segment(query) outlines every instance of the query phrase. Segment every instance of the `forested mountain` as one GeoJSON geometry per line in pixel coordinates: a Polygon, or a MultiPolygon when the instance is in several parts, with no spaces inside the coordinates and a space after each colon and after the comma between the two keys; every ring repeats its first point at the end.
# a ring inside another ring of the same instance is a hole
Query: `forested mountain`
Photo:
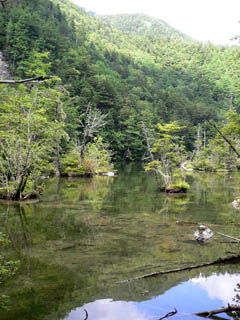
{"type": "Polygon", "coordinates": [[[232,106],[239,110],[239,96],[240,70],[239,47],[214,46],[210,43],[205,45],[190,39],[160,20],[150,18],[144,15],[121,15],[114,17],[97,17],[90,15],[67,0],[7,0],[5,7],[0,9],[0,49],[9,63],[11,72],[15,76],[21,78],[46,74],[61,77],[65,92],[63,101],[66,129],[72,141],[82,139],[82,120],[89,104],[106,116],[105,125],[100,128],[98,133],[109,144],[115,159],[140,160],[146,149],[142,127],[143,122],[148,129],[153,129],[157,123],[179,120],[185,128],[183,133],[187,149],[192,151],[196,135],[196,127],[209,119],[224,120],[226,111],[232,106]]]}
{"type": "Polygon", "coordinates": [[[155,18],[149,16],[144,14],[120,14],[116,15],[98,15],[99,18],[107,23],[114,28],[126,32],[137,35],[148,36],[155,36],[159,37],[163,36],[167,36],[172,39],[192,40],[190,37],[182,33],[178,30],[174,28],[162,20],[155,18]]]}

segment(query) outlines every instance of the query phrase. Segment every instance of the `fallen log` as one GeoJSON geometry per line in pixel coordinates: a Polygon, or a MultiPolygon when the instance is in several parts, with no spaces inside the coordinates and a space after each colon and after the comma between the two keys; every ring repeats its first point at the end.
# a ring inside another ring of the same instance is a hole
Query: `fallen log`
{"type": "Polygon", "coordinates": [[[214,315],[221,313],[231,312],[234,311],[239,311],[240,313],[240,306],[234,306],[228,305],[228,307],[226,307],[214,310],[201,312],[195,313],[193,315],[201,316],[205,317],[209,317],[208,318],[214,315]]]}
{"type": "Polygon", "coordinates": [[[240,259],[240,253],[229,256],[221,258],[223,257],[221,257],[214,261],[201,264],[197,265],[189,266],[186,267],[169,270],[163,271],[159,271],[148,274],[145,274],[140,276],[125,280],[120,281],[117,283],[121,283],[128,282],[138,280],[146,278],[154,277],[167,274],[175,273],[183,271],[191,270],[218,264],[233,262],[240,259]]]}

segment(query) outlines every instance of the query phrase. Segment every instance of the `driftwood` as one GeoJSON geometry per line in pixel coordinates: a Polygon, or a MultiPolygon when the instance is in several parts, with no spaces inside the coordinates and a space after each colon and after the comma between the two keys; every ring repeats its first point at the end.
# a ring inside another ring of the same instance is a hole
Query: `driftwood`
{"type": "Polygon", "coordinates": [[[234,240],[238,242],[240,242],[240,239],[227,235],[219,232],[215,232],[218,234],[224,237],[234,240]]]}
{"type": "Polygon", "coordinates": [[[240,154],[239,153],[236,149],[232,144],[229,139],[225,136],[223,134],[220,130],[216,125],[215,123],[210,121],[209,119],[208,122],[212,127],[214,127],[224,140],[228,143],[231,148],[236,154],[238,157],[239,158],[240,158],[240,154]]]}
{"type": "Polygon", "coordinates": [[[119,283],[128,282],[145,278],[156,277],[156,276],[168,274],[173,273],[190,270],[209,266],[219,264],[231,262],[235,261],[240,259],[240,253],[229,256],[221,258],[223,257],[221,257],[214,261],[197,265],[174,269],[170,270],[154,272],[149,274],[146,274],[136,277],[126,280],[123,280],[117,283],[119,283]]]}
{"type": "Polygon", "coordinates": [[[175,315],[178,311],[177,311],[175,307],[173,312],[171,312],[167,313],[167,314],[159,319],[157,320],[162,320],[170,317],[175,315]]]}
{"type": "Polygon", "coordinates": [[[0,80],[0,84],[14,84],[31,83],[39,83],[44,81],[47,80],[54,78],[53,76],[39,76],[41,77],[27,78],[29,79],[17,80],[0,80]]]}
{"type": "Polygon", "coordinates": [[[214,310],[201,312],[195,313],[194,314],[194,315],[206,317],[208,318],[216,314],[235,311],[240,311],[240,306],[234,306],[228,305],[228,307],[218,309],[214,310]]]}

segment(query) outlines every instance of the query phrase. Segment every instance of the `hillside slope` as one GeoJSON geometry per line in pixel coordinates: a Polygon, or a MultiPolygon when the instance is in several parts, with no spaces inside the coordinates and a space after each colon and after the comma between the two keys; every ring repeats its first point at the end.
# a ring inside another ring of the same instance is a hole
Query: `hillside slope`
{"type": "Polygon", "coordinates": [[[156,123],[177,120],[186,127],[184,137],[188,150],[193,150],[197,127],[209,119],[222,120],[230,107],[239,108],[239,95],[240,71],[239,48],[218,47],[211,44],[204,45],[198,42],[190,41],[177,32],[169,37],[168,26],[160,21],[141,15],[124,15],[122,30],[119,30],[120,17],[113,23],[112,17],[96,17],[88,14],[83,10],[67,0],[12,0],[7,8],[0,11],[0,47],[9,63],[11,72],[19,77],[33,76],[39,73],[40,65],[44,65],[48,73],[60,77],[65,88],[69,93],[65,103],[66,125],[71,139],[80,139],[82,130],[80,119],[86,110],[89,103],[106,115],[106,125],[98,132],[110,146],[115,157],[119,159],[136,160],[141,159],[146,149],[142,129],[142,122],[150,129],[154,128],[156,123]],[[160,33],[162,24],[166,30],[160,33]],[[151,26],[147,23],[141,21],[151,22],[151,26]]]}
{"type": "Polygon", "coordinates": [[[193,40],[190,37],[182,33],[178,30],[174,28],[162,20],[148,16],[148,15],[137,13],[139,14],[129,14],[107,15],[100,15],[96,16],[101,20],[104,21],[114,28],[126,32],[137,35],[146,36],[158,36],[156,37],[166,36],[173,39],[189,40],[193,40]]]}

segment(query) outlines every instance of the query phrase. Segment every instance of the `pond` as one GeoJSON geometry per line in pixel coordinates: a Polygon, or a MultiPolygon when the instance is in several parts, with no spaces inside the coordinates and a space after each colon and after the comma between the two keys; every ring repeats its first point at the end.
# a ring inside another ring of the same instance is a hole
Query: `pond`
{"type": "MultiPolygon", "coordinates": [[[[118,174],[113,177],[51,179],[39,203],[11,204],[1,203],[0,208],[0,230],[8,235],[11,240],[11,247],[3,250],[4,255],[20,261],[19,269],[15,277],[0,287],[0,294],[9,295],[9,311],[0,311],[0,318],[4,320],[41,320],[79,320],[87,318],[86,311],[90,320],[118,320],[122,319],[143,320],[157,320],[175,309],[179,312],[170,319],[202,319],[192,313],[219,308],[228,304],[238,303],[238,296],[240,280],[240,266],[238,262],[230,264],[222,264],[132,281],[122,281],[153,272],[163,271],[210,262],[239,251],[240,244],[221,236],[217,232],[239,238],[240,212],[232,207],[231,202],[240,197],[240,173],[225,174],[195,173],[190,174],[187,179],[191,187],[188,194],[173,196],[160,193],[154,176],[146,174],[140,164],[132,164],[118,169],[118,174]],[[193,236],[198,223],[205,224],[214,231],[214,238],[207,245],[198,245],[193,236]]],[[[233,316],[222,313],[217,319],[233,319],[233,316]]]]}

